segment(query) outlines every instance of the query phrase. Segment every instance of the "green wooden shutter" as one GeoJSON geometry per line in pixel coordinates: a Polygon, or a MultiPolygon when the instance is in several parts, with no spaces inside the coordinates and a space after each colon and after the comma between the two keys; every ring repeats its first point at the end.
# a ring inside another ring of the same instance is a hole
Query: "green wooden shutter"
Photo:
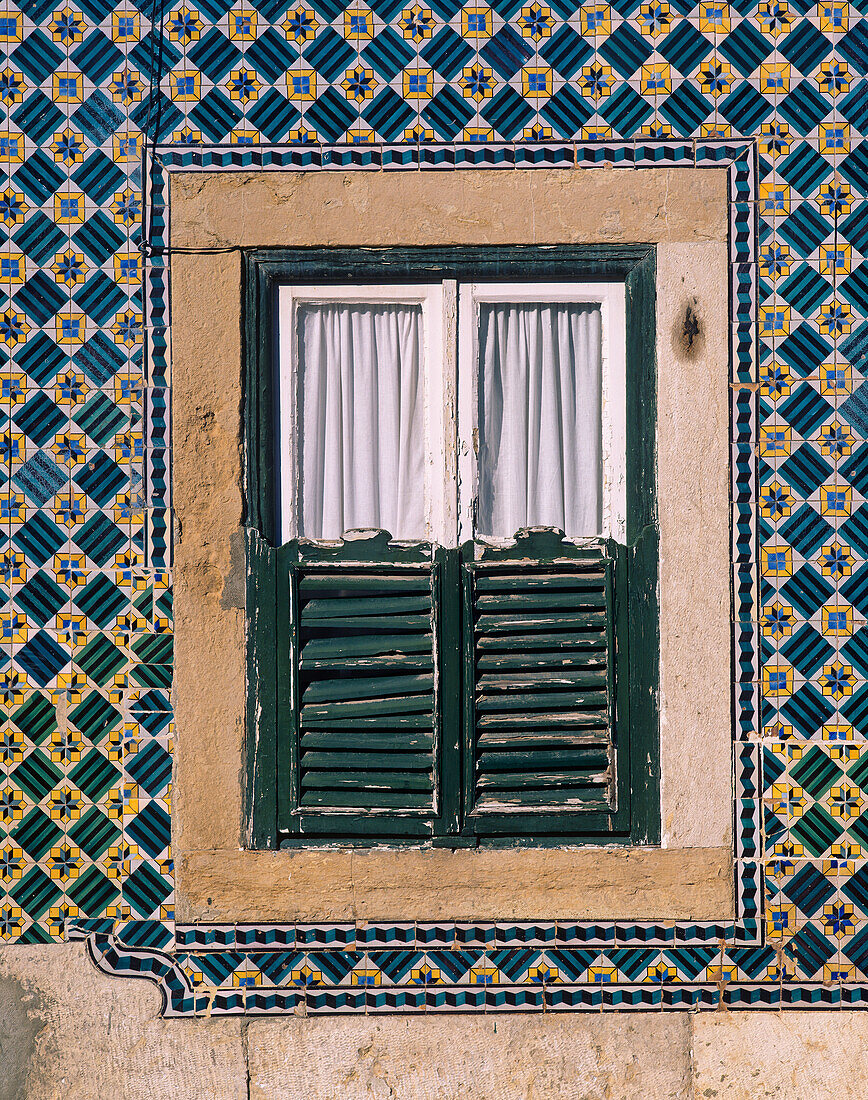
{"type": "Polygon", "coordinates": [[[480,561],[464,560],[465,778],[467,825],[479,836],[505,836],[528,839],[607,833],[629,821],[626,700],[618,690],[616,671],[616,594],[620,560],[613,544],[580,550],[560,541],[556,535],[537,534],[521,537],[512,549],[484,552],[480,561]]]}
{"type": "Polygon", "coordinates": [[[381,538],[365,548],[353,543],[335,550],[292,543],[281,552],[286,563],[277,571],[287,593],[287,615],[278,674],[284,685],[282,751],[278,777],[281,827],[286,836],[349,839],[427,838],[433,834],[440,817],[440,769],[443,691],[438,666],[441,605],[442,561],[426,546],[397,549],[381,538]]]}

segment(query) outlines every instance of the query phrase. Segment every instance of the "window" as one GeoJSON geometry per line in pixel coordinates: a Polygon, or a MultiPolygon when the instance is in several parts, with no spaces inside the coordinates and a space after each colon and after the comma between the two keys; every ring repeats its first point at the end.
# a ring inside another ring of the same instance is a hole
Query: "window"
{"type": "Polygon", "coordinates": [[[641,339],[642,322],[653,315],[647,248],[621,262],[617,282],[584,249],[325,250],[250,259],[248,490],[250,494],[250,724],[256,732],[253,774],[254,837],[259,845],[421,843],[450,846],[652,840],[659,828],[656,801],[656,538],[653,469],[653,339],[641,339]]]}
{"type": "Polygon", "coordinates": [[[623,543],[625,526],[624,284],[523,283],[467,284],[450,281],[435,284],[314,287],[283,285],[278,288],[278,523],[281,543],[299,536],[314,540],[335,540],[355,529],[387,529],[396,540],[427,540],[448,548],[478,537],[511,540],[520,528],[544,526],[560,529],[571,539],[612,537],[623,543]]]}

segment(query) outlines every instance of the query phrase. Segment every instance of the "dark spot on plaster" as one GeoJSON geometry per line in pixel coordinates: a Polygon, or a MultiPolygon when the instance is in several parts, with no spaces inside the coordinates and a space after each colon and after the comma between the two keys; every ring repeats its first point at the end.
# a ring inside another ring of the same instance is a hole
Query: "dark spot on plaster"
{"type": "Polygon", "coordinates": [[[42,1000],[37,994],[27,989],[21,982],[9,977],[0,977],[0,1100],[24,1100],[27,1094],[27,1083],[36,1050],[36,1041],[46,1022],[42,1000]]]}
{"type": "Polygon", "coordinates": [[[247,580],[246,557],[243,532],[235,531],[230,536],[230,570],[224,579],[223,588],[220,599],[220,605],[222,609],[237,609],[244,610],[246,605],[246,584],[247,580]]]}
{"type": "Polygon", "coordinates": [[[679,313],[679,318],[676,324],[676,330],[673,336],[673,342],[675,349],[682,358],[694,359],[700,355],[704,344],[704,327],[696,298],[691,298],[684,305],[679,313]]]}

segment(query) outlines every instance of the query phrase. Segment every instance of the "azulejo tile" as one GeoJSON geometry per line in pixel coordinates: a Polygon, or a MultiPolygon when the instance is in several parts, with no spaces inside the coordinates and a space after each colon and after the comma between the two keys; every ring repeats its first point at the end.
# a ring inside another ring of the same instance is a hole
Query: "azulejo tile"
{"type": "Polygon", "coordinates": [[[239,14],[220,4],[167,10],[157,27],[133,9],[14,7],[0,96],[11,117],[0,139],[3,156],[0,333],[2,411],[9,420],[9,488],[0,571],[12,597],[0,691],[5,720],[0,733],[0,936],[31,942],[90,932],[103,967],[159,981],[168,1014],[310,1011],[470,1011],[835,1004],[835,983],[857,1004],[864,967],[862,744],[868,730],[868,669],[861,638],[868,613],[864,440],[868,432],[868,329],[863,256],[868,254],[863,15],[841,7],[705,4],[695,11],[667,4],[502,7],[379,5],[353,18],[320,0],[239,14]],[[572,166],[730,165],[734,320],[733,487],[737,643],[738,922],[694,924],[533,923],[527,925],[259,926],[173,928],[168,795],[172,751],[170,533],[166,423],[168,412],[163,196],[166,170],[175,166],[316,168],[572,166]],[[153,140],[162,146],[142,179],[142,158],[153,140]]]}

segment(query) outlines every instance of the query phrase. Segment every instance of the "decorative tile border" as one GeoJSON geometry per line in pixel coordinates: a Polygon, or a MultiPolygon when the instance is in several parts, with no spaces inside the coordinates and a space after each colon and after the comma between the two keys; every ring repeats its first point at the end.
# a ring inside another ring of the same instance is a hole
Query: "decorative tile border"
{"type": "MultiPolygon", "coordinates": [[[[166,1015],[307,1012],[471,1010],[476,1011],[619,1007],[715,1007],[721,1002],[719,985],[680,984],[722,973],[724,945],[761,945],[759,864],[754,860],[761,843],[759,804],[742,802],[736,884],[738,920],[725,922],[571,922],[375,925],[176,926],[175,933],[141,922],[106,931],[90,929],[90,952],[105,971],[158,978],[166,1015]],[[619,993],[595,987],[617,983],[619,993]],[[634,989],[621,985],[638,979],[642,984],[634,989]]],[[[751,205],[757,169],[754,144],[648,142],[644,144],[577,145],[554,147],[379,147],[300,150],[290,147],[249,148],[244,150],[157,148],[150,175],[153,180],[150,215],[160,227],[168,223],[166,173],[175,170],[323,170],[394,167],[423,170],[466,163],[503,170],[528,165],[578,167],[608,163],[616,167],[729,165],[732,197],[731,212],[731,263],[740,292],[733,295],[734,420],[749,439],[755,435],[754,277],[756,268],[755,233],[751,205]]],[[[755,726],[756,630],[738,632],[740,669],[749,687],[734,703],[749,705],[739,728],[749,735],[755,726]]],[[[161,242],[152,248],[149,269],[150,329],[169,324],[165,287],[166,259],[161,242]]],[[[733,461],[733,499],[748,498],[755,483],[755,460],[749,447],[733,461]]],[[[755,744],[744,744],[738,751],[739,790],[755,793],[759,786],[759,755],[755,744]]],[[[755,561],[755,533],[750,510],[734,533],[734,560],[755,561]]],[[[755,621],[750,583],[741,592],[737,620],[755,621]]],[[[169,370],[165,358],[151,349],[150,376],[163,381],[169,370]]],[[[87,936],[88,924],[78,924],[71,935],[87,936]]],[[[154,486],[152,504],[165,508],[154,486]]]]}

